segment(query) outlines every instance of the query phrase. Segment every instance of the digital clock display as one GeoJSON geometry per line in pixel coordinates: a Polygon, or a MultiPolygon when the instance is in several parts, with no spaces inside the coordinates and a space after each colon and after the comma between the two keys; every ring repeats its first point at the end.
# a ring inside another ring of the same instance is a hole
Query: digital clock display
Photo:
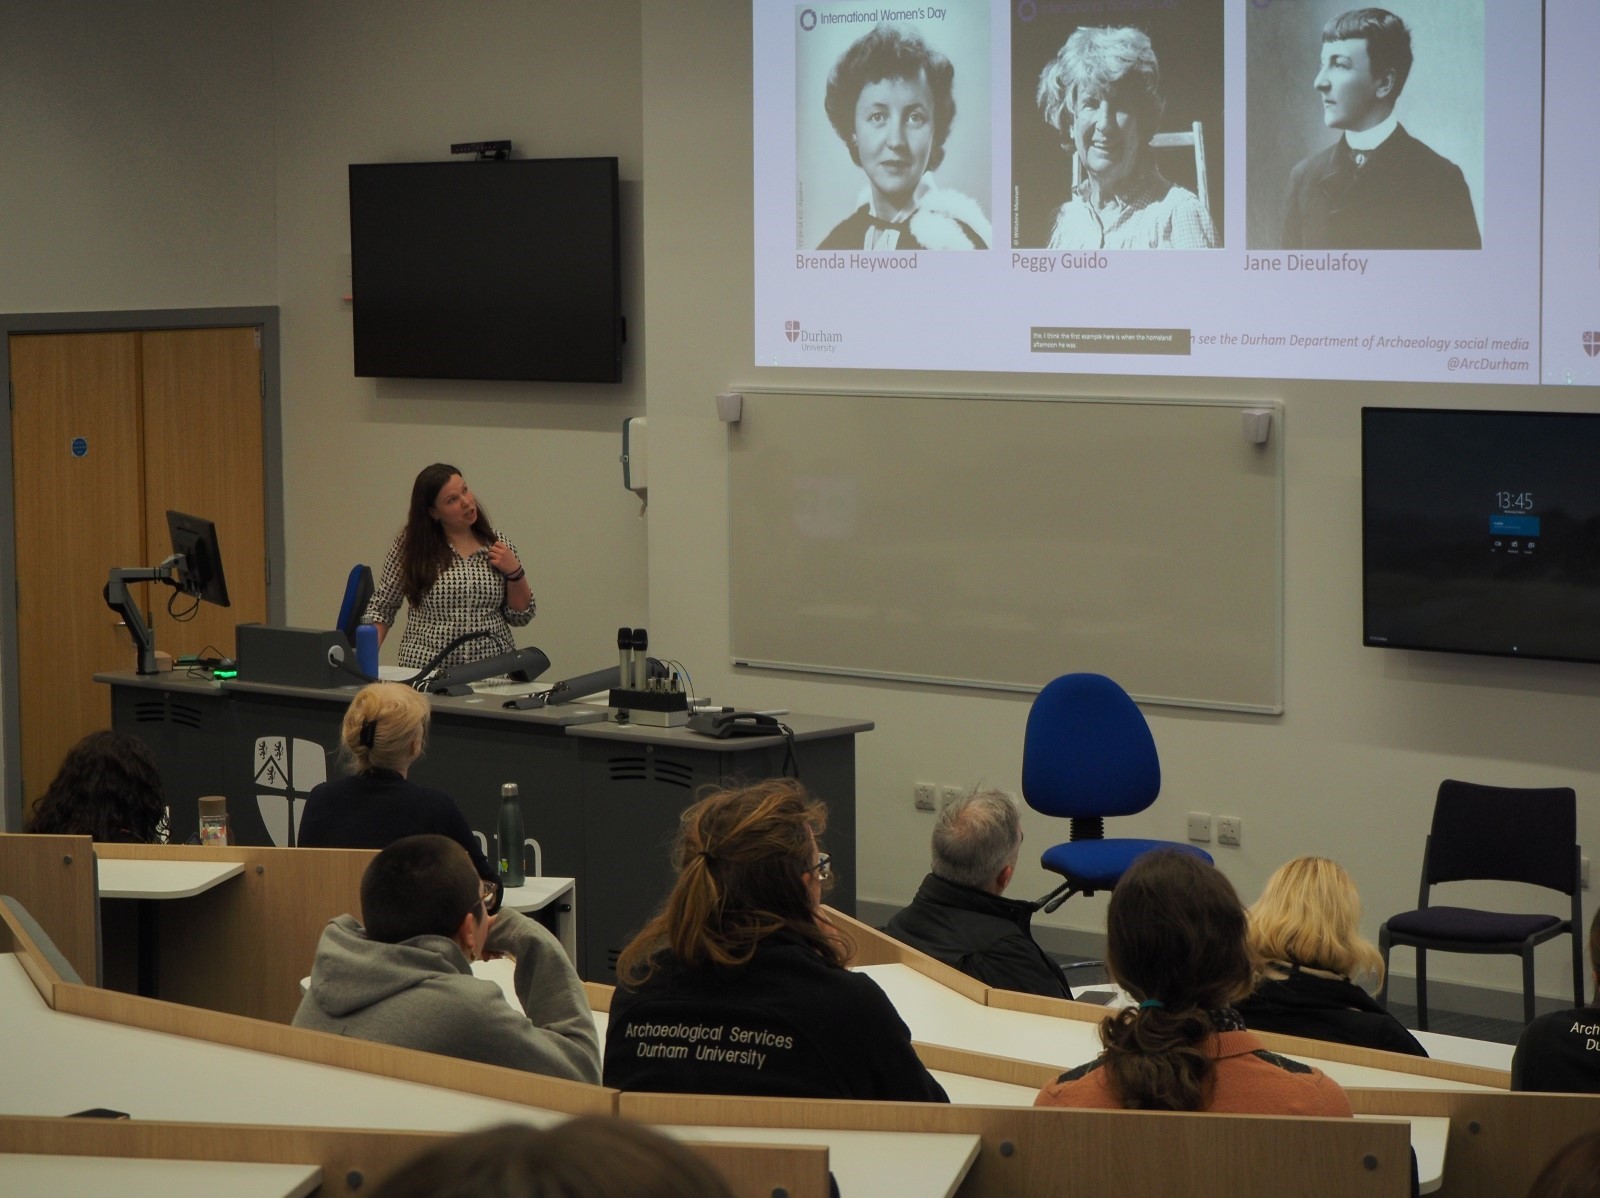
{"type": "Polygon", "coordinates": [[[1501,512],[1526,513],[1531,512],[1534,506],[1533,495],[1532,491],[1518,491],[1498,490],[1494,496],[1497,507],[1501,512]]]}

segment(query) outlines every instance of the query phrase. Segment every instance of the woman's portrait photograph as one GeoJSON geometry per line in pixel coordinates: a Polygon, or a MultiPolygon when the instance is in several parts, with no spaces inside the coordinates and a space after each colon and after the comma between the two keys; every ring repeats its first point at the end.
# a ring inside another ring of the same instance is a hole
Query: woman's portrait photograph
{"type": "Polygon", "coordinates": [[[1179,0],[1169,8],[1130,11],[1124,23],[1115,12],[1085,23],[1079,13],[1053,13],[1034,5],[1017,5],[1012,24],[1012,246],[1063,250],[1210,249],[1223,245],[1223,50],[1221,6],[1196,0],[1179,0]]]}
{"type": "Polygon", "coordinates": [[[915,21],[874,22],[875,9],[860,5],[808,10],[797,36],[797,249],[806,250],[905,251],[916,250],[984,250],[992,245],[987,4],[952,4],[941,17],[915,21]],[[862,20],[829,22],[821,14],[861,14],[862,20]]]}

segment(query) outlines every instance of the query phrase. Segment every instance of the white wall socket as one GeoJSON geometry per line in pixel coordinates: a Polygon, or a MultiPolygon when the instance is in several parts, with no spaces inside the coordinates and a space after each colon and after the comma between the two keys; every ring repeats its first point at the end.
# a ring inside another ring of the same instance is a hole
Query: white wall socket
{"type": "Polygon", "coordinates": [[[1193,842],[1202,843],[1209,843],[1212,838],[1212,816],[1208,813],[1191,812],[1188,816],[1188,839],[1193,842]]]}
{"type": "Polygon", "coordinates": [[[936,797],[937,787],[931,783],[914,783],[914,805],[916,810],[928,812],[934,812],[936,808],[936,797]]]}
{"type": "Polygon", "coordinates": [[[942,809],[959,800],[968,792],[960,786],[946,786],[940,787],[939,800],[941,810],[942,809]]]}
{"type": "Polygon", "coordinates": [[[1220,845],[1239,846],[1241,842],[1242,832],[1242,819],[1238,817],[1231,817],[1223,816],[1218,818],[1218,825],[1217,840],[1220,845]]]}

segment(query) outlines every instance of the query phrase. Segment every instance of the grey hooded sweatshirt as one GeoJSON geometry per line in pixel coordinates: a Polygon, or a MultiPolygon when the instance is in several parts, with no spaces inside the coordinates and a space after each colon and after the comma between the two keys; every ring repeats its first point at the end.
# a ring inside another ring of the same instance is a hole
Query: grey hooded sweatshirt
{"type": "Polygon", "coordinates": [[[292,1022],[297,1026],[589,1083],[600,1081],[598,1040],[591,1009],[581,982],[558,941],[537,922],[509,909],[497,914],[484,950],[515,958],[515,987],[524,1011],[513,1009],[496,982],[474,976],[464,952],[448,937],[429,934],[392,944],[370,940],[355,918],[343,914],[328,923],[319,941],[308,990],[292,1022]]]}

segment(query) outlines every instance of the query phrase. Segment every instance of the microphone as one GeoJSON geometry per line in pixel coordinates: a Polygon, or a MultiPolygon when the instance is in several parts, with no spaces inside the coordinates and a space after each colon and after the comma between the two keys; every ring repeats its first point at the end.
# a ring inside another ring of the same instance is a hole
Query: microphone
{"type": "Polygon", "coordinates": [[[455,666],[440,673],[428,681],[425,688],[429,693],[462,696],[472,693],[468,683],[501,674],[509,674],[517,681],[531,682],[550,668],[550,660],[541,649],[530,647],[496,655],[479,661],[455,666]]]}

